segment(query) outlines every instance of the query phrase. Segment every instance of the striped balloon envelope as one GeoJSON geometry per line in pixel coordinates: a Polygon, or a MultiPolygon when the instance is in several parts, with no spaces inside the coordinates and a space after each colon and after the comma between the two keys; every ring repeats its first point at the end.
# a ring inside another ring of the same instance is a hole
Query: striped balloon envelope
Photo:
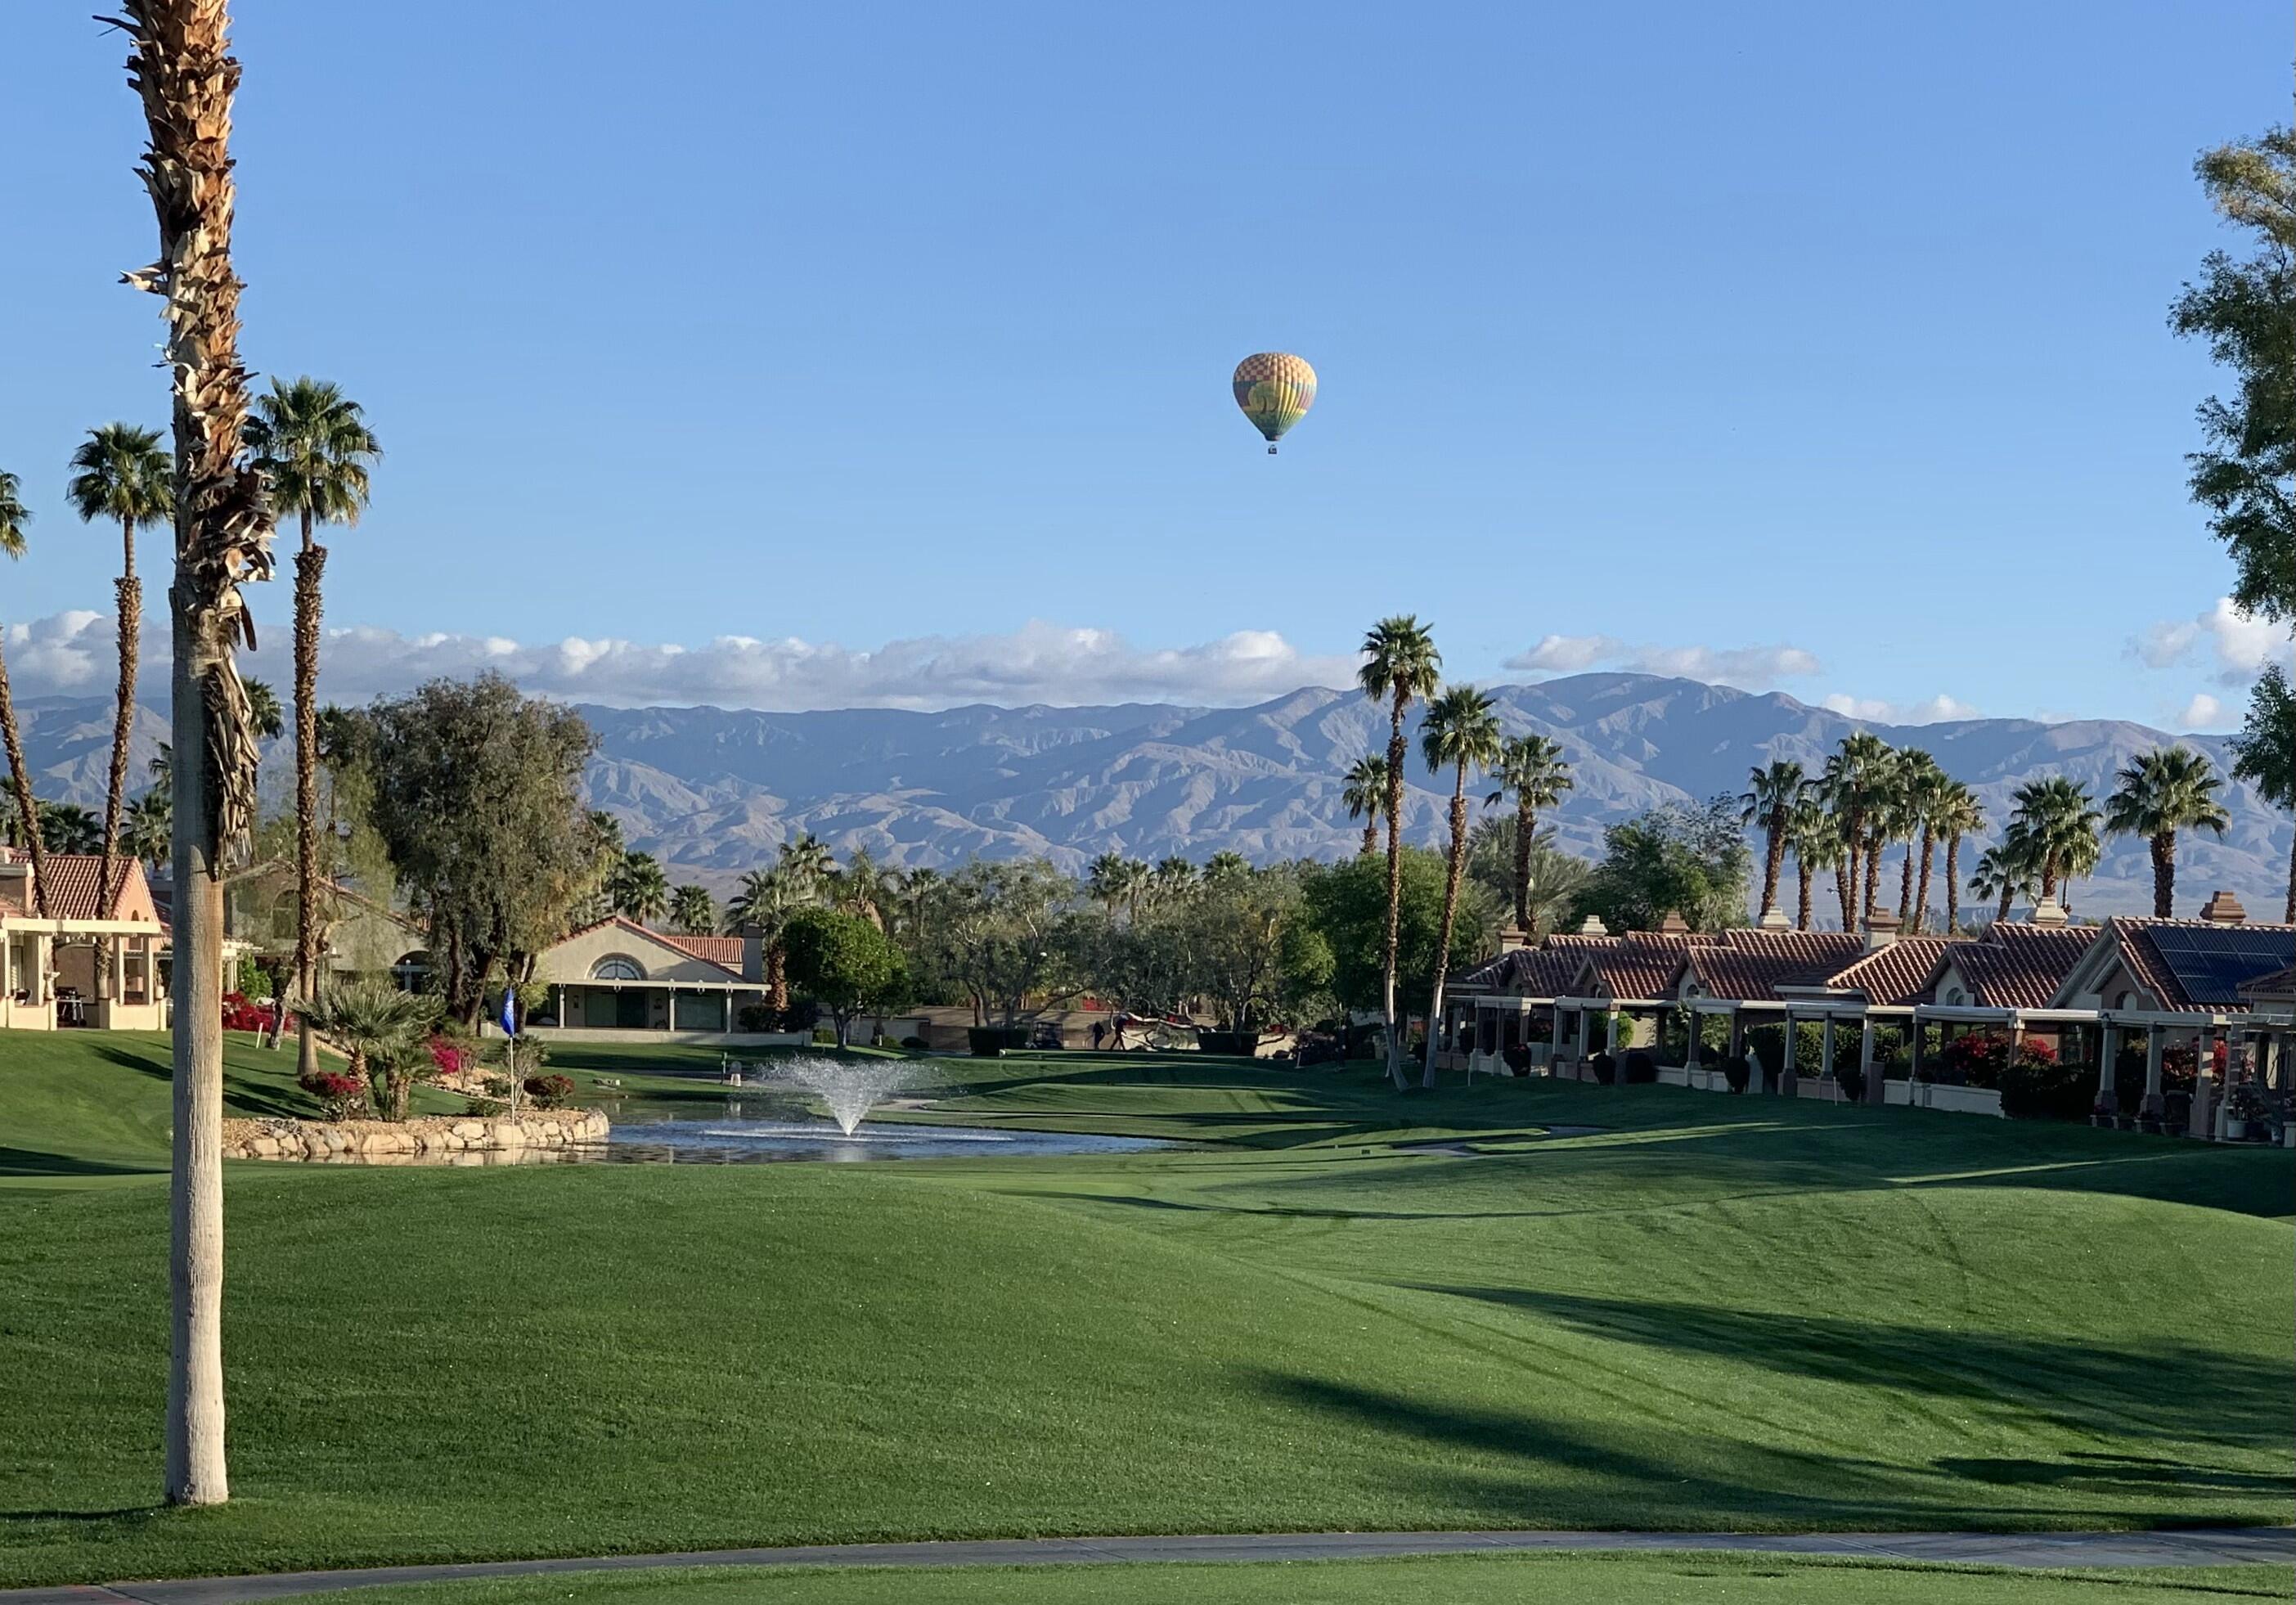
{"type": "Polygon", "coordinates": [[[1238,406],[1269,443],[1269,454],[1276,452],[1275,443],[1308,412],[1315,400],[1317,384],[1316,373],[1306,360],[1287,353],[1262,352],[1246,357],[1235,369],[1231,386],[1238,406]]]}

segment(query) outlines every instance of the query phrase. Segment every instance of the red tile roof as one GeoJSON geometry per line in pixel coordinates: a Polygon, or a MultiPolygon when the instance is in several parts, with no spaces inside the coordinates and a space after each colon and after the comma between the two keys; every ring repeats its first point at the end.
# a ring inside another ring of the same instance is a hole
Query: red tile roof
{"type": "Polygon", "coordinates": [[[1949,946],[1959,946],[1963,940],[1918,935],[1902,937],[1866,955],[1831,977],[1828,984],[1834,988],[1861,992],[1869,1004],[1900,1007],[1925,1000],[1939,959],[1949,946]]]}
{"type": "Polygon", "coordinates": [[[1702,934],[1644,931],[1600,937],[1562,933],[1547,938],[1547,948],[1592,969],[1594,986],[1612,999],[1628,1001],[1655,1001],[1666,998],[1688,946],[1715,942],[1718,938],[1702,934]]]}
{"type": "MultiPolygon", "coordinates": [[[[50,853],[45,855],[45,891],[50,917],[56,920],[91,921],[119,917],[106,911],[102,893],[101,856],[94,855],[50,853]]],[[[142,861],[129,857],[115,864],[112,910],[127,909],[130,917],[137,911],[151,905],[151,893],[142,861]]],[[[5,848],[6,863],[28,862],[29,855],[21,849],[5,848]]],[[[27,903],[27,908],[37,907],[37,903],[27,903]]]]}
{"type": "Polygon", "coordinates": [[[1457,983],[1460,989],[1534,998],[1551,998],[1569,994],[1583,962],[1583,952],[1541,946],[1511,949],[1460,975],[1457,983]]]}
{"type": "Polygon", "coordinates": [[[745,940],[738,936],[697,936],[652,931],[657,938],[697,958],[740,972],[745,961],[745,940]]]}
{"type": "Polygon", "coordinates": [[[1856,933],[1734,929],[1723,933],[1719,943],[1686,947],[1683,954],[1702,990],[1712,998],[1778,1002],[1777,986],[1823,987],[1834,973],[1853,962],[1865,951],[1865,939],[1856,933]]]}
{"type": "Polygon", "coordinates": [[[1996,921],[1983,938],[1953,944],[1942,953],[1938,965],[1949,962],[1972,988],[1973,1002],[1980,1006],[2037,1009],[2049,1007],[2066,978],[2100,934],[2099,927],[2045,927],[1996,921]]]}
{"type": "Polygon", "coordinates": [[[690,938],[656,930],[618,913],[568,933],[561,941],[570,940],[608,926],[617,926],[696,959],[728,970],[735,979],[744,979],[742,939],[739,938],[690,938]],[[706,944],[731,944],[733,956],[730,963],[707,948],[697,952],[697,946],[706,944]]]}

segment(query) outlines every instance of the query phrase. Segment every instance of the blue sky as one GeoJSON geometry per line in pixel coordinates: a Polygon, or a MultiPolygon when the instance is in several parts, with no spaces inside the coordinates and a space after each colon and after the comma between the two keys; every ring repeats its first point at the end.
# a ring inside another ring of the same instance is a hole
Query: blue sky
{"type": "MultiPolygon", "coordinates": [[[[1648,665],[1890,708],[2183,719],[2199,692],[2236,723],[2242,676],[2273,643],[2214,611],[2228,572],[2182,488],[2207,363],[2166,332],[2165,307],[2222,231],[2190,176],[2197,150],[2289,116],[2291,24],[2281,0],[2161,4],[1287,6],[810,6],[570,0],[551,8],[239,0],[241,240],[250,363],[333,378],[363,400],[389,451],[367,521],[336,540],[327,579],[339,691],[494,660],[569,694],[776,705],[1165,695],[1235,700],[1338,673],[1372,617],[1414,610],[1431,620],[1455,674],[1492,679],[1593,665],[1648,665]],[[1301,352],[1323,375],[1316,410],[1270,460],[1226,397],[1231,365],[1263,348],[1301,352]]],[[[0,577],[12,664],[35,691],[102,673],[114,541],[77,526],[62,505],[63,462],[81,430],[114,416],[165,422],[154,302],[113,283],[154,250],[120,45],[71,4],[11,8],[11,92],[0,104],[0,303],[13,314],[0,383],[0,452],[39,514],[34,554],[0,577]]]]}

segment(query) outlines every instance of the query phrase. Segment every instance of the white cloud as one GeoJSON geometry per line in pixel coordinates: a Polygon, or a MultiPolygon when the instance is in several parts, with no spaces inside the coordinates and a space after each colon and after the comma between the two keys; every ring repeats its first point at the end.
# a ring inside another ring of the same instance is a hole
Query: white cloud
{"type": "Polygon", "coordinates": [[[2157,622],[2129,643],[2131,651],[2149,667],[2164,668],[2185,663],[2204,650],[2216,667],[2216,678],[2221,685],[2243,685],[2268,663],[2296,661],[2288,631],[2278,626],[2243,616],[2229,598],[2219,598],[2210,609],[2189,619],[2157,622]]]}
{"type": "Polygon", "coordinates": [[[2225,710],[2223,703],[2215,696],[2203,692],[2194,695],[2178,717],[2177,728],[2188,731],[2206,730],[2218,725],[2224,719],[2225,710]]]}
{"type": "MultiPolygon", "coordinates": [[[[371,626],[329,631],[322,654],[322,693],[352,702],[442,676],[462,676],[489,669],[505,674],[531,692],[614,705],[705,704],[783,710],[849,707],[941,708],[971,701],[1080,704],[1133,700],[1241,705],[1312,684],[1351,684],[1355,659],[1304,654],[1275,631],[1242,631],[1201,644],[1163,649],[1136,647],[1111,631],[1033,622],[1005,635],[909,637],[868,651],[790,637],[774,642],[729,635],[696,646],[572,637],[551,643],[439,633],[408,635],[371,626]]],[[[115,625],[109,616],[75,611],[9,628],[9,665],[20,695],[96,693],[111,684],[115,625]]],[[[272,626],[259,635],[264,651],[242,657],[242,672],[284,688],[290,675],[288,632],[272,626]]],[[[147,630],[143,652],[146,686],[160,686],[169,644],[163,630],[147,630]]]]}
{"type": "Polygon", "coordinates": [[[1877,699],[1862,699],[1838,692],[1822,697],[1820,706],[1842,716],[1871,723],[1913,725],[1982,717],[1977,708],[1943,693],[1915,703],[1901,705],[1877,699]]]}
{"type": "Polygon", "coordinates": [[[1631,644],[1613,636],[1549,635],[1529,648],[1505,660],[1505,668],[1549,674],[1573,673],[1601,667],[1729,684],[1750,690],[1767,690],[1782,680],[1808,676],[1821,671],[1820,660],[1806,650],[1784,644],[1719,649],[1702,645],[1675,646],[1631,644]]]}

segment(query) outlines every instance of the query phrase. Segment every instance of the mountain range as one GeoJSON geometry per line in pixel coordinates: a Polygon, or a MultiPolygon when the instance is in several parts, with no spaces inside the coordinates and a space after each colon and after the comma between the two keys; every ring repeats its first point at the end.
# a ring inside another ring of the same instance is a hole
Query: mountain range
{"type": "MultiPolygon", "coordinates": [[[[870,709],[775,713],[709,708],[581,708],[601,740],[583,784],[588,802],[621,818],[629,844],[660,856],[673,876],[724,889],[743,871],[770,862],[783,839],[809,831],[841,856],[861,847],[893,864],[944,866],[978,856],[1043,855],[1073,872],[1105,850],[1150,860],[1234,849],[1254,860],[1348,855],[1360,839],[1341,800],[1341,774],[1356,757],[1385,745],[1386,715],[1357,692],[1309,687],[1256,706],[963,707],[938,712],[870,709]]],[[[1538,732],[1562,743],[1577,784],[1551,822],[1567,850],[1595,856],[1605,827],[1652,807],[1742,790],[1751,766],[1791,757],[1815,772],[1841,737],[1865,727],[1897,745],[1922,746],[1976,790],[1997,826],[2019,783],[2051,773],[2067,774],[2101,798],[2133,753],[2179,738],[2228,767],[2226,737],[2172,734],[2129,721],[1975,719],[1902,727],[1861,722],[1785,696],[1631,673],[1600,673],[1492,688],[1508,733],[1538,732]]],[[[2258,914],[2277,913],[2286,888],[2292,826],[2244,783],[2226,781],[2232,825],[2221,839],[2189,832],[2179,840],[2179,912],[2226,887],[2258,914]]],[[[111,732],[107,700],[45,698],[20,704],[29,764],[42,796],[100,806],[111,732]]],[[[2096,873],[2071,890],[2076,913],[2149,912],[2152,879],[2144,842],[2113,839],[2096,873]]],[[[1406,802],[1407,837],[1432,845],[1443,831],[1447,791],[1414,761],[1406,802]]],[[[132,774],[140,784],[166,726],[161,714],[142,709],[132,774]]],[[[266,762],[283,768],[288,752],[277,742],[266,762]]]]}

